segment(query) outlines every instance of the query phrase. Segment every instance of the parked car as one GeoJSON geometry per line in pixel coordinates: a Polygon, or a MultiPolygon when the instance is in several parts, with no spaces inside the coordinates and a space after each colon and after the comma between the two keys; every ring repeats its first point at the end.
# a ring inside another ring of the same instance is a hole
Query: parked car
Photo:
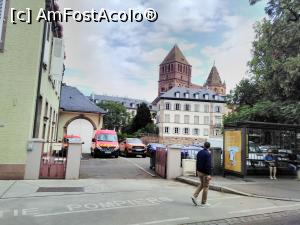
{"type": "Polygon", "coordinates": [[[125,155],[123,156],[127,157],[131,155],[137,156],[135,155],[140,155],[145,158],[146,156],[146,147],[139,138],[126,138],[126,139],[120,142],[120,154],[125,155]]]}
{"type": "Polygon", "coordinates": [[[147,155],[150,156],[151,156],[151,152],[156,151],[156,150],[158,147],[161,148],[165,148],[167,147],[163,144],[155,143],[149,143],[147,146],[147,155]]]}
{"type": "Polygon", "coordinates": [[[118,139],[116,131],[112,130],[98,130],[96,131],[95,132],[93,140],[92,138],[91,154],[94,158],[102,156],[113,156],[118,159],[119,153],[119,146],[118,139]]]}
{"type": "Polygon", "coordinates": [[[186,146],[182,148],[181,153],[181,158],[184,159],[196,159],[197,157],[197,153],[202,150],[203,150],[203,147],[196,145],[189,145],[191,146],[186,146]]]}

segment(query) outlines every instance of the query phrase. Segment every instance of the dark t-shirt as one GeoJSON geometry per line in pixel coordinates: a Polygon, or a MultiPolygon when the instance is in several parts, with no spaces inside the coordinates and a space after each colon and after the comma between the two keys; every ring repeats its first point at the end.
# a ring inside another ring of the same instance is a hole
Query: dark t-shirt
{"type": "Polygon", "coordinates": [[[206,149],[202,149],[204,150],[199,151],[197,155],[197,171],[204,173],[208,175],[211,175],[211,156],[210,152],[206,149]]]}

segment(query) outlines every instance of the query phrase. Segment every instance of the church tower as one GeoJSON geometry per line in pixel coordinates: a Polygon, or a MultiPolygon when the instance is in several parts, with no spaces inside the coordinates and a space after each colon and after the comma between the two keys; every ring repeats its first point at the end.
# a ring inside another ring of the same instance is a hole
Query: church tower
{"type": "Polygon", "coordinates": [[[158,91],[158,95],[159,95],[169,90],[174,87],[190,87],[191,83],[191,73],[192,67],[188,62],[177,45],[176,43],[174,46],[168,54],[160,65],[159,72],[158,91]]]}
{"type": "Polygon", "coordinates": [[[222,83],[219,73],[215,65],[215,63],[212,68],[205,84],[204,83],[204,87],[217,93],[222,95],[226,95],[226,86],[225,81],[222,83]]]}

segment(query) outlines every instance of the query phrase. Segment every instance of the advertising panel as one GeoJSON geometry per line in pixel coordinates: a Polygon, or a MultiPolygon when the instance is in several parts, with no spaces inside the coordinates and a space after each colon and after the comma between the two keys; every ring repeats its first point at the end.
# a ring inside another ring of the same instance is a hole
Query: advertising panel
{"type": "Polygon", "coordinates": [[[229,130],[225,131],[224,143],[224,147],[225,159],[224,157],[225,170],[233,171],[236,172],[241,173],[242,171],[242,156],[241,152],[242,142],[242,131],[240,130],[229,130]]]}

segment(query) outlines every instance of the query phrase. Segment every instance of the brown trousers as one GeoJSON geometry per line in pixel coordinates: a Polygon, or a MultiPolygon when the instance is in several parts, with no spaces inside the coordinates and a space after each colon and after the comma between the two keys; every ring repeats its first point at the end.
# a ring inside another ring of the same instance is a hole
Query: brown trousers
{"type": "Polygon", "coordinates": [[[197,171],[197,174],[200,180],[200,184],[197,188],[194,194],[194,196],[196,199],[203,188],[202,196],[202,200],[201,204],[206,204],[208,192],[209,186],[209,182],[208,175],[205,174],[201,172],[197,171]]]}

